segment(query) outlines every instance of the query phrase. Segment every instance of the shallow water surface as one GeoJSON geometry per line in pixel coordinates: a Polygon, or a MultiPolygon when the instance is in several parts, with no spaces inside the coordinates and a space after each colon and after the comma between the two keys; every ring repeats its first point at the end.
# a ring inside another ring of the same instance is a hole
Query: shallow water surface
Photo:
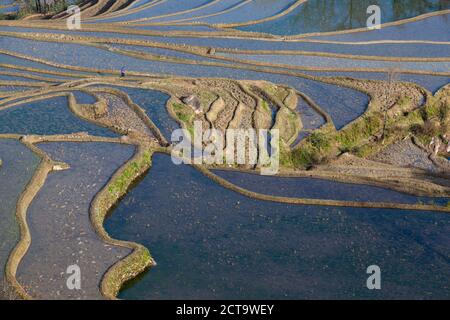
{"type": "Polygon", "coordinates": [[[76,116],[69,110],[67,98],[64,96],[31,102],[16,106],[0,111],[0,133],[33,134],[43,135],[62,134],[66,134],[78,132],[87,132],[93,135],[106,136],[111,137],[117,134],[105,128],[97,126],[89,122],[82,120],[76,116]]]}
{"type": "Polygon", "coordinates": [[[130,284],[121,293],[119,298],[138,299],[235,299],[356,298],[450,298],[448,285],[450,278],[450,217],[444,214],[390,210],[297,206],[253,200],[228,190],[216,184],[191,167],[173,165],[168,155],[154,155],[152,168],[144,180],[123,199],[106,223],[106,229],[113,237],[140,242],[149,248],[158,265],[130,284]],[[373,264],[379,265],[383,273],[383,290],[375,292],[366,289],[366,268],[373,264]]]}
{"type": "Polygon", "coordinates": [[[169,1],[161,1],[155,5],[147,8],[142,8],[142,10],[115,17],[109,18],[101,18],[93,20],[92,22],[108,22],[129,21],[139,19],[154,17],[158,17],[162,15],[165,15],[192,9],[197,8],[206,4],[212,0],[191,0],[187,1],[183,0],[171,0],[169,1]]]}
{"type": "Polygon", "coordinates": [[[19,230],[16,220],[16,204],[22,192],[31,179],[40,161],[39,157],[21,143],[19,141],[6,139],[0,139],[0,159],[2,163],[0,166],[0,256],[0,280],[2,279],[6,262],[11,251],[16,244],[20,237],[19,230]]]}

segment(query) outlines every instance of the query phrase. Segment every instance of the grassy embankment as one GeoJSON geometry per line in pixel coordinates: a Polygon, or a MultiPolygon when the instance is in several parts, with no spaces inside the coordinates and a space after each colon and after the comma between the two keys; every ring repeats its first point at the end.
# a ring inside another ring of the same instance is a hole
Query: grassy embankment
{"type": "Polygon", "coordinates": [[[94,201],[92,214],[91,218],[97,231],[104,240],[108,243],[129,248],[133,250],[131,254],[110,268],[103,278],[101,289],[103,296],[110,298],[115,298],[123,284],[154,264],[154,261],[147,248],[139,244],[130,242],[121,241],[110,238],[103,227],[104,220],[117,203],[128,191],[136,180],[143,175],[151,166],[151,158],[154,151],[144,146],[139,146],[135,156],[114,175],[108,184],[98,195],[94,201]]]}

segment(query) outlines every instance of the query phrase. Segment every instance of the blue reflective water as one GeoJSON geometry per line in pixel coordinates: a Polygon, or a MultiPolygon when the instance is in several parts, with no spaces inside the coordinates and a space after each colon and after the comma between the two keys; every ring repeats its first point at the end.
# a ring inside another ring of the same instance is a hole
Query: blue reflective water
{"type": "Polygon", "coordinates": [[[384,27],[378,30],[336,35],[327,35],[316,37],[315,38],[323,40],[344,41],[354,42],[363,41],[394,40],[412,40],[435,41],[450,41],[450,14],[444,14],[435,16],[409,23],[395,26],[384,27]]]}
{"type": "Polygon", "coordinates": [[[302,97],[298,96],[298,101],[296,110],[300,116],[302,124],[302,129],[296,139],[293,143],[291,147],[295,147],[302,139],[310,135],[310,130],[318,129],[327,122],[323,117],[323,116],[316,112],[302,97]]]}
{"type": "MultiPolygon", "coordinates": [[[[450,77],[446,76],[439,76],[416,74],[398,74],[398,80],[403,81],[415,83],[425,88],[431,92],[434,93],[447,84],[450,83],[450,77]]],[[[349,77],[362,79],[381,80],[385,81],[388,80],[388,74],[385,72],[344,72],[340,71],[334,72],[315,72],[305,71],[304,73],[311,75],[317,76],[330,77],[349,77]]]]}
{"type": "Polygon", "coordinates": [[[149,26],[134,26],[131,28],[140,30],[157,31],[183,31],[204,32],[209,32],[218,31],[215,28],[203,25],[153,25],[149,26]]]}
{"type": "Polygon", "coordinates": [[[42,58],[51,59],[63,64],[72,65],[79,65],[87,67],[116,70],[126,66],[128,70],[193,77],[213,77],[238,79],[259,80],[263,79],[275,83],[289,85],[308,95],[325,110],[330,114],[337,128],[341,128],[364,112],[368,104],[369,98],[364,94],[354,90],[318,82],[307,79],[292,76],[254,71],[242,70],[230,67],[220,67],[182,64],[143,60],[118,54],[93,47],[74,44],[58,44],[10,38],[15,41],[7,41],[8,37],[2,37],[0,43],[11,49],[26,53],[28,46],[32,44],[36,47],[43,48],[32,53],[42,58]]]}
{"type": "MultiPolygon", "coordinates": [[[[22,67],[26,67],[40,69],[48,71],[67,72],[69,70],[51,66],[46,64],[33,61],[10,55],[0,53],[0,63],[5,64],[22,67]]],[[[6,38],[4,37],[0,37],[2,44],[1,48],[6,49],[7,45],[3,45],[6,38]]],[[[70,73],[75,74],[89,74],[81,71],[76,71],[70,70],[70,73]]]]}
{"type": "Polygon", "coordinates": [[[62,96],[44,100],[36,101],[16,106],[0,111],[0,133],[31,134],[45,135],[60,134],[66,134],[78,132],[87,132],[93,135],[106,136],[111,137],[117,135],[106,128],[97,126],[89,122],[82,120],[73,114],[68,108],[68,102],[66,96],[62,96]]]}
{"type": "Polygon", "coordinates": [[[69,164],[71,169],[49,173],[42,189],[36,195],[28,208],[27,221],[32,239],[31,244],[19,266],[17,273],[17,278],[31,296],[41,299],[102,299],[99,287],[103,274],[117,261],[130,253],[130,249],[121,247],[106,245],[96,232],[90,220],[90,206],[95,196],[105,185],[116,170],[132,157],[135,150],[135,146],[110,143],[92,143],[59,142],[39,144],[38,147],[49,155],[51,159],[69,164]],[[67,278],[60,275],[65,273],[67,267],[75,262],[84,272],[82,290],[71,290],[66,284],[67,278]]]}
{"type": "MultiPolygon", "coordinates": [[[[137,46],[127,45],[113,45],[112,47],[120,49],[133,51],[137,52],[141,52],[158,56],[168,57],[174,59],[184,59],[198,61],[219,62],[223,61],[211,58],[206,58],[202,56],[197,55],[183,52],[174,50],[160,48],[152,47],[137,46]]],[[[226,60],[225,63],[229,63],[226,60]]]]}
{"type": "Polygon", "coordinates": [[[306,177],[297,178],[285,177],[262,176],[258,174],[252,174],[233,171],[225,171],[215,170],[214,173],[232,183],[239,186],[252,191],[263,194],[285,197],[290,197],[352,201],[371,202],[412,203],[426,203],[446,206],[450,202],[450,198],[442,198],[420,197],[395,191],[388,189],[374,186],[345,183],[306,177]]]}
{"type": "Polygon", "coordinates": [[[31,179],[40,161],[39,157],[21,143],[15,140],[0,139],[0,159],[2,163],[0,166],[0,262],[0,281],[3,277],[5,264],[10,253],[16,244],[20,237],[19,227],[16,220],[16,204],[22,192],[31,179]]]}
{"type": "Polygon", "coordinates": [[[450,278],[450,216],[429,212],[414,212],[391,210],[298,206],[259,201],[247,198],[219,186],[191,167],[173,165],[167,155],[154,155],[152,170],[122,201],[106,222],[106,229],[114,237],[143,243],[150,249],[158,265],[129,285],[121,293],[119,298],[138,299],[238,299],[323,298],[450,298],[448,285],[450,278]],[[373,264],[379,265],[383,273],[383,291],[369,291],[366,287],[366,267],[373,264]]]}
{"type": "Polygon", "coordinates": [[[179,127],[178,123],[170,117],[166,108],[166,104],[170,97],[168,94],[159,91],[147,89],[120,87],[114,87],[128,94],[132,101],[144,109],[146,113],[151,119],[153,122],[159,129],[166,139],[170,140],[172,132],[179,127]]]}
{"type": "MultiPolygon", "coordinates": [[[[0,74],[0,81],[19,81],[26,82],[26,81],[30,82],[34,82],[41,81],[41,80],[32,79],[24,77],[19,76],[15,76],[7,75],[0,74]]],[[[4,71],[1,69],[0,67],[0,71],[4,71]]]]}
{"type": "Polygon", "coordinates": [[[326,32],[362,28],[367,27],[367,20],[370,15],[366,12],[368,7],[372,5],[378,5],[381,10],[381,22],[386,23],[414,17],[423,14],[450,8],[448,1],[442,0],[431,0],[427,1],[407,0],[398,1],[388,0],[341,0],[337,1],[323,0],[308,0],[292,12],[278,19],[249,26],[238,27],[239,30],[257,32],[271,33],[278,35],[292,35],[317,32],[326,32]]]}

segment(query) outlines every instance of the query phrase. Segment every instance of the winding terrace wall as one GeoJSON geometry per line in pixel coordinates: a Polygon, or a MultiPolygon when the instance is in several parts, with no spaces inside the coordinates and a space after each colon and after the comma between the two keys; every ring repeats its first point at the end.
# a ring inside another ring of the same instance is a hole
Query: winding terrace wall
{"type": "MultiPolygon", "coordinates": [[[[101,289],[105,297],[114,298],[124,283],[155,263],[151,257],[147,249],[137,244],[123,242],[111,239],[103,229],[102,225],[107,214],[118,200],[124,195],[135,180],[142,176],[151,165],[150,157],[154,150],[162,152],[169,152],[169,149],[157,149],[141,146],[135,156],[114,175],[108,184],[96,197],[91,207],[91,219],[97,231],[104,240],[110,243],[133,249],[133,253],[109,269],[102,282],[101,289]]],[[[205,168],[201,167],[195,167],[208,177],[220,184],[234,191],[253,198],[261,200],[295,204],[309,204],[339,206],[348,206],[374,208],[390,208],[414,210],[429,210],[443,212],[450,212],[449,208],[427,205],[416,205],[376,203],[364,202],[364,203],[344,201],[305,199],[277,197],[263,195],[240,188],[218,177],[205,168]]],[[[26,292],[20,287],[15,278],[18,263],[23,256],[31,241],[28,229],[25,222],[26,209],[36,194],[37,190],[31,190],[42,186],[46,176],[53,166],[49,159],[41,165],[40,169],[30,185],[24,193],[18,209],[18,216],[21,222],[22,240],[12,253],[8,269],[8,278],[15,286],[23,297],[29,298],[26,292]]],[[[36,139],[51,141],[52,137],[30,137],[28,141],[35,143],[36,139]]],[[[82,139],[88,139],[97,140],[97,138],[75,136],[66,140],[78,141],[82,139]]],[[[58,139],[62,140],[67,139],[61,135],[58,139]]],[[[10,134],[9,137],[19,137],[10,134]]],[[[126,101],[130,103],[129,97],[126,101]]],[[[31,144],[29,148],[34,148],[31,144]]]]}

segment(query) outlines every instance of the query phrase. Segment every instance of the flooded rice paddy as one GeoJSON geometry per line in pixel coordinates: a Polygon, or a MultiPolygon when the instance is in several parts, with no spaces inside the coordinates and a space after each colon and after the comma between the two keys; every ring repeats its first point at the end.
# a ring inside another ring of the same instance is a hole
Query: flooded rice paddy
{"type": "Polygon", "coordinates": [[[93,135],[97,135],[111,137],[116,135],[114,132],[82,120],[76,116],[69,110],[68,105],[67,97],[62,96],[32,102],[23,104],[6,109],[0,111],[0,133],[9,133],[46,135],[63,134],[67,134],[79,132],[87,132],[93,135]]]}
{"type": "MultiPolygon", "coordinates": [[[[82,30],[60,29],[62,20],[1,20],[19,8],[10,0],[0,0],[0,6],[0,134],[51,135],[87,132],[100,142],[102,137],[118,137],[114,132],[78,117],[69,110],[67,96],[44,97],[45,90],[71,92],[78,103],[93,109],[98,97],[107,100],[108,118],[119,117],[121,125],[131,118],[151,137],[149,129],[138,115],[124,117],[129,107],[110,92],[88,93],[90,89],[111,88],[125,92],[134,103],[141,107],[167,140],[180,125],[165,109],[171,95],[148,87],[162,79],[187,78],[195,85],[195,79],[212,78],[269,82],[297,90],[299,100],[292,107],[302,121],[301,132],[288,148],[297,147],[326,124],[325,119],[300,96],[305,94],[327,114],[339,132],[366,112],[371,98],[368,92],[330,83],[336,77],[385,81],[394,73],[397,81],[412,82],[434,94],[449,83],[450,4],[444,0],[305,1],[285,0],[167,0],[163,1],[137,0],[121,11],[109,12],[111,2],[94,16],[84,17],[82,30]],[[366,30],[367,6],[380,5],[383,27],[378,30],[366,30]],[[90,37],[83,40],[61,40],[64,34],[90,37]],[[39,98],[26,103],[34,91],[39,98]]],[[[105,223],[105,229],[113,238],[137,242],[147,247],[158,264],[125,285],[118,297],[126,299],[450,299],[450,216],[442,212],[283,204],[249,198],[223,187],[188,165],[175,166],[168,155],[157,153],[152,157],[152,166],[118,203],[105,223]],[[374,263],[383,269],[383,291],[366,289],[366,267],[374,263]]],[[[95,142],[49,142],[36,145],[54,160],[68,163],[70,169],[51,172],[26,213],[32,239],[31,245],[19,265],[17,280],[32,297],[44,299],[103,299],[100,284],[106,270],[129,254],[131,250],[108,245],[100,239],[90,221],[91,202],[117,170],[132,157],[137,147],[161,148],[154,139],[144,142],[130,135],[122,138],[132,145],[95,142]],[[67,266],[78,264],[83,274],[82,291],[69,291],[65,285],[67,266]]],[[[285,197],[399,204],[434,204],[444,209],[450,198],[420,197],[375,186],[344,183],[306,177],[292,178],[263,176],[235,171],[213,170],[215,174],[238,186],[261,194],[285,197]]],[[[19,141],[7,139],[0,138],[0,280],[10,252],[20,237],[15,212],[18,199],[35,172],[41,159],[19,141]]],[[[438,176],[447,187],[448,162],[437,168],[427,152],[415,145],[413,154],[393,155],[390,146],[370,159],[395,165],[419,158],[434,171],[419,171],[429,181],[438,176]]],[[[377,132],[370,135],[366,143],[377,140],[377,132]]]]}
{"type": "Polygon", "coordinates": [[[1,198],[0,221],[0,279],[3,279],[4,269],[8,256],[20,238],[19,226],[16,220],[16,204],[22,192],[31,179],[40,161],[39,157],[36,155],[24,145],[17,140],[2,139],[0,142],[0,158],[1,162],[0,169],[0,190],[1,198]]]}
{"type": "Polygon", "coordinates": [[[448,263],[450,220],[447,215],[419,212],[405,212],[392,210],[297,206],[258,201],[239,195],[216,184],[191,167],[173,165],[169,156],[155,154],[152,168],[143,181],[126,196],[106,222],[106,229],[114,237],[143,243],[150,249],[158,265],[123,289],[120,297],[130,299],[236,299],[369,298],[449,298],[449,293],[445,280],[449,277],[448,263]],[[368,291],[365,286],[365,268],[376,260],[385,271],[384,290],[378,292],[368,291]]]}
{"type": "Polygon", "coordinates": [[[133,155],[134,147],[103,143],[46,143],[37,146],[46,152],[53,160],[65,162],[71,166],[68,170],[51,173],[47,179],[44,187],[38,194],[29,207],[27,220],[33,241],[18,270],[18,279],[21,284],[27,287],[32,296],[43,299],[98,299],[102,298],[98,288],[103,275],[110,266],[130,253],[129,249],[116,247],[105,244],[99,237],[91,224],[90,217],[90,206],[94,197],[103,187],[113,173],[133,155]],[[70,290],[66,285],[66,271],[68,267],[77,264],[83,272],[83,285],[81,290],[70,290]]]}

